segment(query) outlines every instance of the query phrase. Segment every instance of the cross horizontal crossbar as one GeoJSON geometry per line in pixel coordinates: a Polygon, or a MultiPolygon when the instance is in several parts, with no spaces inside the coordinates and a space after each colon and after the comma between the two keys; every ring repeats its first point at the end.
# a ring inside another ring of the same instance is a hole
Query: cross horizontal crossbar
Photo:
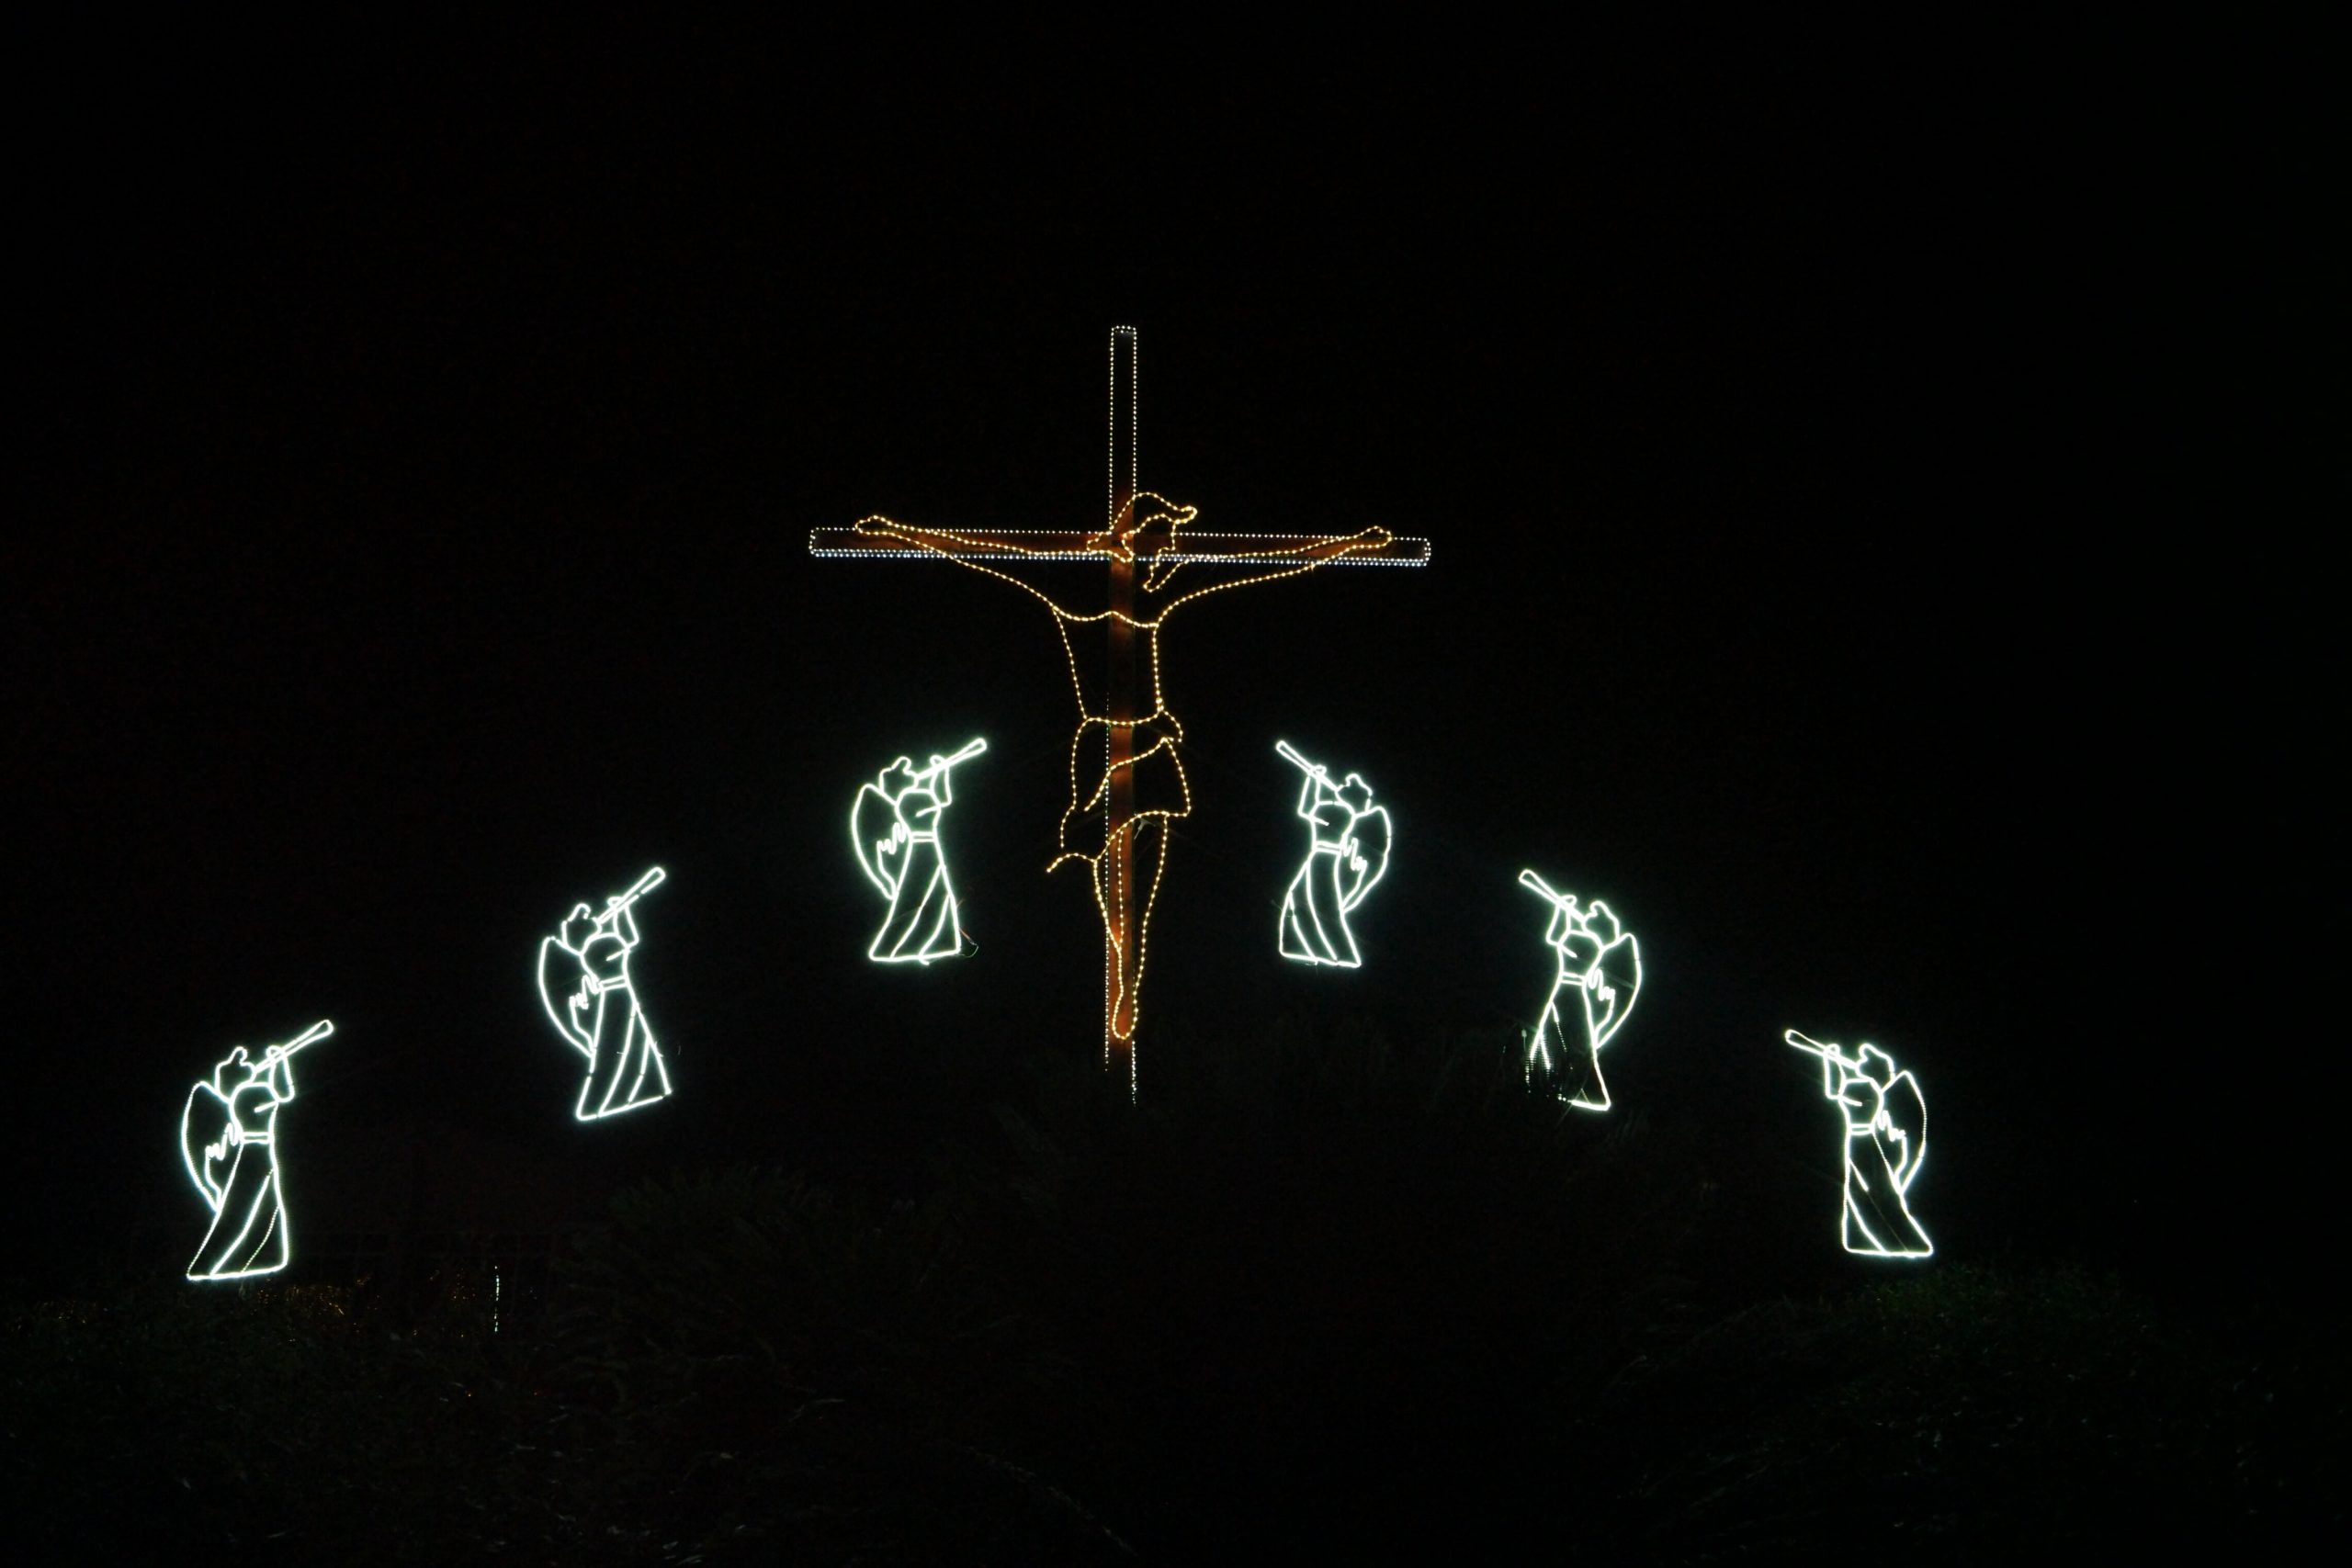
{"type": "MultiPolygon", "coordinates": [[[[820,527],[810,531],[810,554],[821,558],[1012,559],[1104,563],[1115,558],[1101,546],[1102,535],[1073,531],[1027,530],[955,530],[952,536],[909,529],[947,542],[937,547],[869,535],[849,527],[820,527]]],[[[1227,533],[1185,530],[1173,539],[1161,541],[1152,558],[1165,562],[1244,566],[1292,566],[1310,558],[1316,547],[1341,542],[1330,536],[1227,533]]],[[[1424,566],[1430,560],[1430,544],[1428,538],[1397,536],[1380,546],[1359,547],[1322,562],[1329,566],[1424,566]]]]}

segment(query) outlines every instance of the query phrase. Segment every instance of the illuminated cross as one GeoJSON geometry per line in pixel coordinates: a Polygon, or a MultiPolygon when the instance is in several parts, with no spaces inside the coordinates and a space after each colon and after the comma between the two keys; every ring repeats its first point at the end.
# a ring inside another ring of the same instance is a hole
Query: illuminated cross
{"type": "Polygon", "coordinates": [[[1420,566],[1430,558],[1427,539],[1396,537],[1381,527],[1329,536],[1208,533],[1189,530],[1195,510],[1137,489],[1136,330],[1119,326],[1111,334],[1109,496],[1106,525],[1099,531],[926,529],[872,515],[851,527],[812,530],[813,556],[948,560],[1018,586],[1049,607],[1062,640],[1080,715],[1069,759],[1069,792],[1050,870],[1070,860],[1088,863],[1104,933],[1104,1064],[1136,1084],[1135,1041],[1149,919],[1166,863],[1168,823],[1190,814],[1189,786],[1179,752],[1183,731],[1163,698],[1158,635],[1178,607],[1209,593],[1295,575],[1331,564],[1420,566]],[[1070,563],[1107,565],[1109,591],[1101,609],[1085,609],[1039,585],[1070,563]],[[1078,628],[1099,625],[1107,630],[1107,677],[1091,703],[1077,648],[1078,628]],[[1185,568],[1203,568],[1185,587],[1172,581],[1185,568]],[[1092,753],[1089,732],[1100,728],[1105,750],[1092,753]],[[1204,572],[1241,572],[1199,581],[1204,572]]]}

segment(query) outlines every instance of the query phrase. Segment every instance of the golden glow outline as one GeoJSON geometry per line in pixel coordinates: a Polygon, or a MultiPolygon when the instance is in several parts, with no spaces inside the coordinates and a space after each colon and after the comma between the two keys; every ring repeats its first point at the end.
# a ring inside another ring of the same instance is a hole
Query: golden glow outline
{"type": "Polygon", "coordinates": [[[923,529],[873,513],[848,529],[813,528],[808,544],[812,556],[944,559],[1007,581],[1040,601],[1054,615],[1080,715],[1071,740],[1067,797],[1048,872],[1073,859],[1086,862],[1105,939],[1104,1060],[1107,1067],[1117,1046],[1127,1046],[1130,1092],[1136,1089],[1134,1039],[1152,912],[1166,866],[1170,824],[1192,814],[1190,782],[1179,753],[1184,729],[1164,700],[1158,633],[1179,607],[1211,593],[1290,577],[1329,564],[1419,566],[1430,558],[1428,539],[1401,539],[1377,525],[1334,536],[1186,531],[1197,511],[1136,486],[1138,427],[1135,418],[1136,330],[1125,324],[1112,329],[1108,384],[1108,522],[1100,532],[923,529]],[[1075,628],[1098,623],[1142,634],[1148,670],[1149,711],[1119,717],[1091,705],[1072,640],[1075,628]],[[1020,565],[1077,561],[1114,567],[1114,592],[1157,598],[1156,604],[1081,612],[992,560],[1020,565]],[[1139,765],[1163,756],[1172,789],[1127,816],[1097,849],[1072,846],[1071,822],[1112,797],[1122,778],[1137,781],[1139,765]],[[1091,788],[1082,785],[1079,754],[1096,728],[1125,732],[1134,754],[1104,766],[1091,788]],[[1243,577],[1177,591],[1175,575],[1186,564],[1264,567],[1243,577]],[[1133,889],[1121,885],[1121,866],[1148,878],[1139,909],[1119,904],[1133,889]],[[1137,835],[1157,823],[1156,841],[1145,856],[1136,856],[1137,835]],[[1122,584],[1116,568],[1142,568],[1122,584]],[[1131,929],[1133,952],[1122,946],[1122,931],[1131,929]]]}

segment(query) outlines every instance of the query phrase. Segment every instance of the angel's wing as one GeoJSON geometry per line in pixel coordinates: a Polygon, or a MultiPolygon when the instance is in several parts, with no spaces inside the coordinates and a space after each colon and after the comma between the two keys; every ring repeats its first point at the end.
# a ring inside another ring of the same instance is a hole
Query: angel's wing
{"type": "MultiPolygon", "coordinates": [[[[1605,944],[1592,964],[1590,972],[1598,976],[1598,983],[1588,986],[1585,994],[1595,1049],[1605,1044],[1623,1024],[1636,1000],[1643,979],[1638,941],[1628,932],[1605,944]]],[[[1595,904],[1596,911],[1605,907],[1595,904]]]]}
{"type": "Polygon", "coordinates": [[[209,1207],[218,1211],[226,1183],[211,1168],[225,1156],[231,1112],[228,1103],[209,1082],[199,1081],[192,1088],[184,1110],[180,1141],[183,1157],[191,1180],[205,1198],[209,1207]]]}
{"type": "Polygon", "coordinates": [[[1906,1191],[1923,1161],[1927,1145],[1924,1099],[1913,1075],[1908,1070],[1897,1073],[1883,1090],[1883,1109],[1894,1134],[1890,1162],[1898,1191],[1906,1191]]]}
{"type": "Polygon", "coordinates": [[[539,953],[537,977],[539,996],[548,1017],[569,1044],[593,1057],[594,1043],[586,1027],[571,1009],[571,1003],[577,996],[579,955],[553,937],[544,938],[539,953]],[[560,992],[564,1000],[557,1000],[560,992]]]}
{"type": "Polygon", "coordinates": [[[871,784],[861,786],[851,811],[850,829],[852,842],[862,870],[886,898],[895,897],[898,882],[902,875],[902,852],[894,834],[898,825],[898,810],[880,790],[871,784]]]}
{"type": "Polygon", "coordinates": [[[1352,909],[1385,873],[1393,840],[1392,825],[1385,808],[1375,807],[1356,817],[1351,835],[1354,846],[1345,868],[1346,879],[1341,904],[1342,909],[1352,909]]]}

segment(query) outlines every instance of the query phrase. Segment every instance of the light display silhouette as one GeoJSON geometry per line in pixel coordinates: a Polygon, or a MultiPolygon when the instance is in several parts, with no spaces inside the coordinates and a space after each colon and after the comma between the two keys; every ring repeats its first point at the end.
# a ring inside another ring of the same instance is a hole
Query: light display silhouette
{"type": "Polygon", "coordinates": [[[1283,957],[1303,963],[1354,968],[1363,961],[1348,917],[1385,872],[1393,841],[1393,827],[1386,809],[1373,805],[1373,792],[1356,773],[1335,783],[1321,765],[1309,761],[1284,741],[1278,740],[1274,750],[1305,774],[1295,814],[1310,827],[1307,854],[1285,892],[1278,927],[1278,949],[1283,957]]]}
{"type": "Polygon", "coordinates": [[[813,530],[810,551],[817,556],[947,560],[1014,586],[1040,600],[1055,618],[1080,712],[1069,752],[1069,792],[1048,871],[1071,862],[1087,865],[1104,940],[1103,1064],[1136,1087],[1135,1041],[1151,916],[1167,863],[1169,826],[1191,813],[1190,784],[1179,752],[1184,731],[1167,702],[1162,681],[1160,634],[1177,610],[1213,592],[1287,578],[1334,564],[1422,566],[1429,556],[1427,540],[1397,538],[1377,526],[1342,535],[1208,534],[1190,528],[1197,511],[1138,489],[1136,478],[1136,334],[1122,326],[1112,333],[1110,477],[1107,520],[1099,531],[973,531],[917,527],[876,515],[849,527],[813,530]],[[1088,607],[1073,591],[1042,586],[1063,562],[1107,567],[1109,590],[1100,608],[1088,607]],[[1083,676],[1078,638],[1099,628],[1107,641],[1107,679],[1095,685],[1083,676]],[[1176,580],[1185,568],[1245,570],[1224,581],[1176,580]]]}
{"type": "Polygon", "coordinates": [[[232,1280],[281,1271],[290,1260],[290,1227],[286,1214],[276,1135],[277,1111],[296,1095],[291,1061],[296,1053],[333,1034],[334,1025],[323,1019],[292,1041],[270,1046],[255,1060],[242,1044],[233,1048],[209,1076],[195,1083],[184,1106],[180,1134],[181,1150],[188,1176],[214,1214],[209,1230],[186,1273],[191,1281],[232,1280]]]}
{"type": "Polygon", "coordinates": [[[590,1122],[632,1111],[670,1095],[672,1088],[665,1063],[644,1013],[629,973],[629,958],[641,939],[633,916],[633,903],[666,880],[666,872],[655,865],[624,893],[608,897],[604,912],[592,916],[588,904],[576,904],[556,935],[542,940],[536,976],[544,1010],[561,1037],[586,1058],[586,1069],[575,1111],[577,1119],[590,1122]]]}
{"type": "Polygon", "coordinates": [[[1839,1046],[1813,1040],[1794,1030],[1787,1030],[1783,1041],[1819,1058],[1824,1096],[1843,1109],[1847,1130],[1840,1237],[1849,1253],[1895,1258],[1926,1258],[1933,1254],[1931,1242],[1908,1208],[1907,1195],[1924,1159],[1927,1146],[1925,1101],[1912,1073],[1896,1069],[1891,1055],[1865,1043],[1855,1056],[1847,1056],[1839,1046]]]}
{"type": "Polygon", "coordinates": [[[978,738],[950,756],[932,755],[928,766],[917,771],[904,755],[881,771],[874,783],[862,785],[851,807],[851,841],[862,870],[889,903],[887,918],[868,947],[868,957],[880,963],[921,962],[960,955],[971,947],[961,927],[940,833],[942,817],[952,801],[951,773],[955,766],[987,750],[986,740],[978,738]]]}
{"type": "Polygon", "coordinates": [[[1624,1025],[1639,994],[1642,972],[1638,943],[1606,903],[1597,900],[1580,909],[1577,896],[1558,893],[1532,870],[1521,870],[1518,881],[1548,901],[1554,911],[1544,940],[1556,950],[1558,962],[1555,980],[1528,1045],[1526,1066],[1531,1083],[1545,1087],[1568,1104],[1587,1111],[1606,1111],[1611,1103],[1600,1066],[1600,1053],[1624,1025]]]}

